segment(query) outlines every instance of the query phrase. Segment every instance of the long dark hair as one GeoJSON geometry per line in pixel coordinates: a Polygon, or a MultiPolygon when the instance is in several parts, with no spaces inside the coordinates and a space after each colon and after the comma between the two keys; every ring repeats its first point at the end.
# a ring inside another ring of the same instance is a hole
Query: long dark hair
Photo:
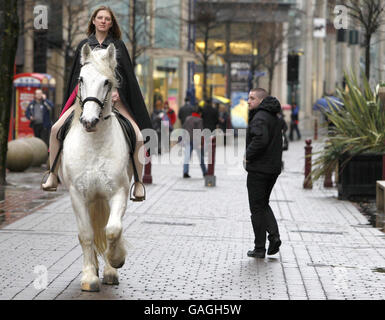
{"type": "Polygon", "coordinates": [[[95,26],[93,23],[93,21],[96,17],[99,11],[104,10],[109,12],[111,16],[112,22],[112,26],[109,30],[109,34],[115,39],[121,39],[121,31],[116,18],[113,12],[110,7],[106,6],[99,6],[93,13],[89,21],[87,32],[88,37],[89,36],[95,33],[95,26]]]}

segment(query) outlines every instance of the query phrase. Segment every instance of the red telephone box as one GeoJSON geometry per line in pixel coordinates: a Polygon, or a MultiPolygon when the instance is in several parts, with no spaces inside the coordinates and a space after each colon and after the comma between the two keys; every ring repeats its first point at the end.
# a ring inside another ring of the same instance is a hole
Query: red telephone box
{"type": "Polygon", "coordinates": [[[9,140],[20,138],[28,136],[33,136],[33,130],[29,127],[30,121],[24,115],[29,104],[34,98],[34,94],[37,89],[42,89],[49,100],[54,101],[55,88],[56,82],[54,78],[49,74],[33,73],[23,73],[21,74],[16,74],[14,77],[13,85],[15,89],[15,101],[13,111],[11,114],[11,119],[9,136],[9,140]]]}

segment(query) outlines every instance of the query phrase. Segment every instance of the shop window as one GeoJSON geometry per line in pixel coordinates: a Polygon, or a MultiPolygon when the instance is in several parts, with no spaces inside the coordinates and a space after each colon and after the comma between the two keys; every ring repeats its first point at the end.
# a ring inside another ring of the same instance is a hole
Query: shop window
{"type": "Polygon", "coordinates": [[[231,42],[230,45],[230,50],[231,54],[238,55],[251,55],[253,52],[252,43],[250,42],[231,42]]]}
{"type": "Polygon", "coordinates": [[[161,58],[159,59],[154,59],[153,85],[154,91],[154,95],[152,101],[153,105],[155,105],[156,100],[160,100],[163,102],[168,101],[171,108],[177,113],[179,109],[178,103],[179,87],[179,75],[178,77],[179,69],[179,58],[161,58]]]}

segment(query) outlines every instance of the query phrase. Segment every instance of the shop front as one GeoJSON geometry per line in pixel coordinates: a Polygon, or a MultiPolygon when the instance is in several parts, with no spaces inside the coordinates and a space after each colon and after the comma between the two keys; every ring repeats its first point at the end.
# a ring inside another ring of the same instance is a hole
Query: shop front
{"type": "Polygon", "coordinates": [[[26,118],[25,113],[28,106],[34,98],[34,94],[37,89],[42,89],[49,100],[54,101],[55,97],[55,91],[56,81],[51,75],[38,73],[23,73],[14,75],[13,85],[15,90],[14,97],[14,103],[11,114],[11,118],[9,136],[9,140],[11,140],[24,137],[33,136],[33,131],[30,127],[30,121],[26,118]]]}

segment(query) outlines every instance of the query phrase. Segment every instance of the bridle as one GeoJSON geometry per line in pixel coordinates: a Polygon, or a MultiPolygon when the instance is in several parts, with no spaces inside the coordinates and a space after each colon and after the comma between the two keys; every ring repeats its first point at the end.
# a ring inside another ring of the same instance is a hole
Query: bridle
{"type": "MultiPolygon", "coordinates": [[[[81,95],[81,84],[83,80],[80,76],[78,82],[78,91],[77,98],[79,99],[79,103],[82,110],[81,116],[82,115],[84,108],[85,103],[89,102],[90,101],[95,102],[100,106],[101,110],[98,118],[102,118],[104,120],[106,120],[112,116],[110,115],[109,115],[103,118],[102,116],[103,111],[106,103],[107,103],[108,96],[112,88],[112,83],[108,80],[106,80],[105,85],[108,85],[108,89],[104,99],[102,103],[97,97],[87,97],[86,99],[82,100],[81,95]]],[[[90,62],[87,62],[80,67],[82,67],[89,63],[90,62]]]]}

